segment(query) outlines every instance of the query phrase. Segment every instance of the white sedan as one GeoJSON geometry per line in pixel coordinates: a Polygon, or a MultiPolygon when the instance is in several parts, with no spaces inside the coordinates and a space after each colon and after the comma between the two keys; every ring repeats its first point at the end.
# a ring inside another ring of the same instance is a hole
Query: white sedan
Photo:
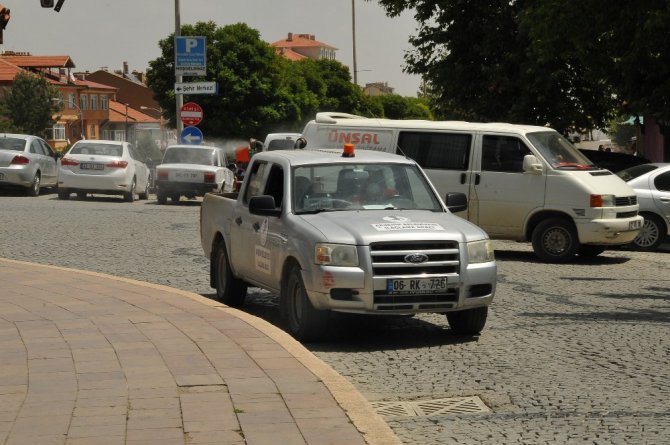
{"type": "Polygon", "coordinates": [[[127,142],[106,140],[83,140],[75,143],[61,160],[59,174],[59,187],[58,195],[59,199],[68,199],[71,193],[76,193],[79,198],[85,198],[87,194],[123,195],[125,201],[133,202],[137,193],[140,199],[148,199],[150,180],[150,170],[141,160],[134,147],[127,142]]]}
{"type": "Polygon", "coordinates": [[[168,196],[174,202],[178,202],[181,196],[192,198],[203,195],[208,192],[232,192],[235,187],[235,175],[227,166],[227,159],[223,148],[212,146],[184,145],[173,145],[167,147],[161,164],[156,167],[156,191],[158,204],[166,204],[168,196]]]}
{"type": "Polygon", "coordinates": [[[29,196],[38,196],[42,187],[57,187],[57,162],[58,156],[43,139],[30,135],[1,133],[0,138],[0,188],[22,187],[29,196]]]}

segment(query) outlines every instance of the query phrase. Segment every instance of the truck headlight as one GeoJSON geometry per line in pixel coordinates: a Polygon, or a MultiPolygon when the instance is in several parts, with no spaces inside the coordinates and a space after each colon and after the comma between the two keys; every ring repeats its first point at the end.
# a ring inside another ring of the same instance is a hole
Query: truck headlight
{"type": "Polygon", "coordinates": [[[468,256],[470,264],[478,263],[482,263],[487,262],[494,261],[494,250],[492,244],[490,240],[486,239],[467,243],[468,256]]]}
{"type": "Polygon", "coordinates": [[[358,259],[356,247],[351,245],[318,243],[315,247],[315,263],[320,265],[341,266],[348,266],[346,267],[358,266],[358,259]]]}

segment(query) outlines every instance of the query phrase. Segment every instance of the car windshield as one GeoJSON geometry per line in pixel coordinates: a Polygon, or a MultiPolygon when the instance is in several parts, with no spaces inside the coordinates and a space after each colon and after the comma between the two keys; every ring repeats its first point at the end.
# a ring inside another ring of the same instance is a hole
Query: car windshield
{"type": "Polygon", "coordinates": [[[527,137],[540,153],[543,158],[555,169],[582,170],[593,170],[598,169],[587,157],[582,154],[566,139],[558,133],[554,131],[548,131],[546,132],[536,132],[527,134],[527,137]]]}
{"type": "Polygon", "coordinates": [[[214,160],[215,158],[214,149],[184,147],[169,147],[166,151],[163,160],[163,164],[172,163],[192,164],[203,165],[215,165],[214,160]]]}
{"type": "Polygon", "coordinates": [[[0,149],[3,150],[24,151],[26,143],[24,139],[15,138],[11,137],[4,137],[0,139],[0,149]]]}
{"type": "Polygon", "coordinates": [[[350,210],[409,209],[422,209],[439,212],[444,209],[417,165],[403,164],[376,164],[330,164],[296,167],[293,172],[293,207],[296,213],[315,213],[325,211],[350,210]]]}
{"type": "Polygon", "coordinates": [[[640,165],[634,166],[620,171],[615,174],[620,177],[620,178],[627,182],[632,180],[657,168],[657,166],[649,164],[642,164],[640,165]]]}
{"type": "Polygon", "coordinates": [[[83,143],[79,143],[74,145],[70,151],[70,154],[87,154],[118,157],[121,157],[123,152],[123,146],[116,144],[97,144],[83,143]]]}

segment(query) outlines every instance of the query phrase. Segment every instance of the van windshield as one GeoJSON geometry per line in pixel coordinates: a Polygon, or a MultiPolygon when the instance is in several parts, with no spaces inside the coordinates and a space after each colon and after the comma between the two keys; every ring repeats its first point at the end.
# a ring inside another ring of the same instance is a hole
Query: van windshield
{"type": "Polygon", "coordinates": [[[328,164],[295,167],[293,174],[293,208],[296,213],[313,213],[342,210],[421,209],[439,212],[445,211],[440,202],[417,166],[404,164],[328,164]]]}
{"type": "Polygon", "coordinates": [[[540,153],[543,158],[555,169],[576,170],[594,170],[599,169],[591,161],[582,154],[565,138],[555,131],[549,131],[545,132],[536,132],[527,134],[527,137],[540,153]]]}

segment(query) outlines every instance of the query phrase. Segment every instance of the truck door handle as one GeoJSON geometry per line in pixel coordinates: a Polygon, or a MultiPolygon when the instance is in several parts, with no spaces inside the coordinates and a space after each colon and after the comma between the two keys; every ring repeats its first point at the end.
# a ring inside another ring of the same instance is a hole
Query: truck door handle
{"type": "Polygon", "coordinates": [[[235,222],[238,226],[242,224],[242,219],[239,215],[235,220],[235,222]]]}
{"type": "Polygon", "coordinates": [[[261,226],[258,222],[254,222],[252,226],[256,232],[258,232],[261,226]]]}
{"type": "Polygon", "coordinates": [[[461,173],[460,178],[460,182],[461,184],[465,184],[467,176],[466,177],[466,173],[461,173]]]}
{"type": "Polygon", "coordinates": [[[481,176],[478,172],[476,175],[475,173],[475,185],[479,185],[480,184],[481,176]]]}

